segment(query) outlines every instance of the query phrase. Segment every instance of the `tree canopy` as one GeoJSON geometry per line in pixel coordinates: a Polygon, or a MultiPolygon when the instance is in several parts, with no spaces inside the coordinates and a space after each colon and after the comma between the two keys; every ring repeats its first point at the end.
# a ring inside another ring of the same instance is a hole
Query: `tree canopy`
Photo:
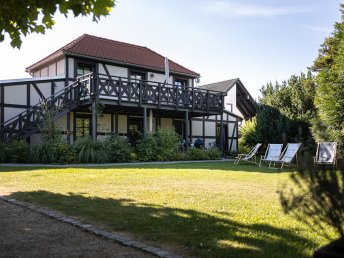
{"type": "Polygon", "coordinates": [[[315,60],[313,66],[313,70],[317,73],[315,78],[317,86],[315,101],[315,105],[317,109],[317,115],[313,123],[313,134],[317,141],[337,141],[340,153],[344,155],[344,4],[341,4],[341,21],[336,23],[334,27],[334,31],[330,37],[326,38],[319,51],[319,55],[315,60]]]}
{"type": "Polygon", "coordinates": [[[288,80],[281,83],[276,82],[276,84],[268,83],[260,89],[262,95],[259,100],[256,119],[250,123],[246,123],[241,129],[242,138],[239,142],[241,147],[246,147],[250,148],[258,142],[262,142],[266,146],[268,143],[279,142],[285,143],[290,142],[302,142],[307,149],[313,150],[314,144],[310,130],[311,121],[315,113],[314,100],[316,87],[312,73],[309,70],[307,74],[302,73],[299,75],[292,75],[288,80]],[[252,137],[253,133],[257,136],[252,137]]]}
{"type": "Polygon", "coordinates": [[[58,11],[67,17],[68,13],[71,12],[76,17],[80,15],[85,16],[92,15],[94,21],[98,21],[101,16],[107,16],[111,11],[115,4],[115,0],[50,0],[46,1],[36,0],[5,0],[0,2],[0,42],[4,41],[6,33],[8,34],[11,39],[11,45],[16,48],[20,48],[22,41],[21,37],[31,33],[45,33],[46,29],[51,29],[55,22],[54,19],[54,14],[58,11]]]}

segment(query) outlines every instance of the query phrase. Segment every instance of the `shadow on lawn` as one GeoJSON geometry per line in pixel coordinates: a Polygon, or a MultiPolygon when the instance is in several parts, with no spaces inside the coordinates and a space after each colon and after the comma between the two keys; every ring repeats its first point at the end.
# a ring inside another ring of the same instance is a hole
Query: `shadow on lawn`
{"type": "Polygon", "coordinates": [[[9,196],[13,198],[34,203],[57,210],[69,215],[83,218],[88,221],[101,225],[113,230],[133,233],[143,239],[184,247],[192,255],[198,257],[301,257],[307,257],[304,250],[308,247],[314,249],[315,245],[312,241],[306,239],[288,229],[281,229],[266,224],[254,223],[250,225],[242,224],[227,218],[222,218],[188,209],[188,210],[163,206],[140,203],[126,199],[106,199],[91,197],[86,197],[79,194],[70,193],[65,195],[44,191],[36,191],[32,192],[16,192],[9,196]]]}
{"type": "MultiPolygon", "coordinates": [[[[63,169],[69,169],[71,168],[87,170],[102,169],[124,169],[128,168],[135,169],[197,169],[195,170],[202,169],[212,170],[233,171],[253,172],[264,173],[276,173],[282,171],[278,169],[270,169],[266,167],[260,167],[256,164],[248,163],[246,162],[238,165],[234,165],[232,160],[227,162],[200,162],[178,163],[147,164],[123,164],[107,165],[101,166],[103,165],[88,167],[84,166],[72,166],[74,165],[66,166],[61,166],[57,165],[52,167],[53,166],[24,166],[0,166],[0,172],[20,172],[40,170],[63,169]]],[[[293,171],[296,169],[293,167],[289,168],[284,168],[283,172],[293,171]]]]}

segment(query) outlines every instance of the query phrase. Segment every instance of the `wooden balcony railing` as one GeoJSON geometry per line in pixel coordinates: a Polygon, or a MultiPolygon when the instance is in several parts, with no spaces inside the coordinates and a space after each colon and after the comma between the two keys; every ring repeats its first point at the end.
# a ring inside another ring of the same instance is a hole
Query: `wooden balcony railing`
{"type": "Polygon", "coordinates": [[[139,80],[131,79],[123,77],[111,76],[103,74],[99,74],[98,76],[95,76],[94,90],[101,100],[103,98],[116,100],[120,105],[123,103],[137,103],[139,106],[143,104],[149,104],[156,105],[157,108],[166,107],[177,109],[181,108],[186,109],[204,111],[222,111],[224,104],[224,99],[225,93],[221,92],[190,87],[183,87],[159,82],[139,80]]]}

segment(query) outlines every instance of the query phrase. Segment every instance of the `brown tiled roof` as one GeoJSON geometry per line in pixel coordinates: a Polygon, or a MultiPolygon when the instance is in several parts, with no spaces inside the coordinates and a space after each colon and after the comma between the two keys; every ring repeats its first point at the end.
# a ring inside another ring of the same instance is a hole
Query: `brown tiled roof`
{"type": "MultiPolygon", "coordinates": [[[[146,47],[121,42],[85,34],[78,38],[53,53],[45,58],[27,68],[28,72],[35,70],[40,67],[60,58],[65,54],[82,56],[97,59],[106,60],[110,62],[119,63],[142,67],[149,68],[156,70],[164,71],[164,56],[157,53],[146,47]]],[[[194,77],[199,77],[199,74],[180,65],[170,60],[169,61],[169,66],[170,72],[175,73],[188,75],[194,77]]]]}

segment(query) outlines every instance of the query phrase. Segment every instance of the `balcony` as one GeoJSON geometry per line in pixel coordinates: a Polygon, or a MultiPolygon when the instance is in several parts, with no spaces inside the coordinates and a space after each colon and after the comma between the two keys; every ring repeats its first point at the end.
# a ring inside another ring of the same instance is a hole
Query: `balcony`
{"type": "Polygon", "coordinates": [[[204,113],[214,114],[218,114],[222,112],[224,104],[224,99],[225,93],[191,87],[178,87],[175,85],[151,81],[134,80],[129,78],[113,76],[103,74],[99,74],[94,77],[93,89],[92,91],[98,97],[101,103],[112,105],[127,106],[132,106],[137,107],[144,106],[155,109],[177,110],[181,110],[204,113]]]}

